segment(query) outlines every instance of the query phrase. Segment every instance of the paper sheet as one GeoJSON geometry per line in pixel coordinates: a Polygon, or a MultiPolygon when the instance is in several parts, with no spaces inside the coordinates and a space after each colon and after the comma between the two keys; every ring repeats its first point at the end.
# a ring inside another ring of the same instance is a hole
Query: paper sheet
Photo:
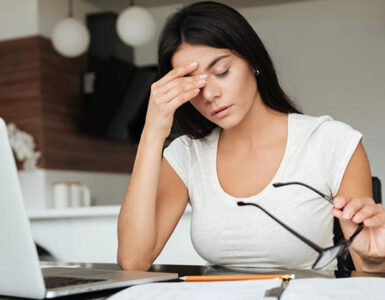
{"type": "Polygon", "coordinates": [[[272,298],[264,298],[265,290],[281,286],[281,280],[277,278],[276,279],[264,280],[254,280],[215,282],[194,282],[154,283],[146,284],[130,287],[117,293],[110,297],[109,300],[132,299],[139,299],[144,300],[148,299],[167,300],[179,299],[186,300],[206,300],[210,299],[231,300],[229,299],[246,300],[271,299],[272,298]]]}
{"type": "Polygon", "coordinates": [[[302,299],[311,300],[327,300],[331,299],[346,300],[360,300],[364,299],[377,300],[385,300],[385,278],[365,277],[355,277],[353,278],[347,278],[329,279],[319,278],[299,279],[291,280],[280,299],[281,300],[298,300],[302,299]]]}

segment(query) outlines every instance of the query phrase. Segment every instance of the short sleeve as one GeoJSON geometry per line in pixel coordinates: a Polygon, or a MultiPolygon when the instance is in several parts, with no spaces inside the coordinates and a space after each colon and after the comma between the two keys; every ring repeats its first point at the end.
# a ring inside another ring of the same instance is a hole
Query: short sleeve
{"type": "Polygon", "coordinates": [[[329,118],[320,124],[315,133],[315,139],[316,137],[314,152],[321,174],[328,184],[331,190],[332,196],[336,195],[338,191],[344,174],[350,160],[362,137],[361,133],[345,123],[329,118]]]}
{"type": "Polygon", "coordinates": [[[187,188],[188,186],[188,178],[187,167],[190,160],[189,149],[189,139],[185,136],[180,136],[172,141],[163,151],[163,156],[168,162],[184,183],[187,188]]]}

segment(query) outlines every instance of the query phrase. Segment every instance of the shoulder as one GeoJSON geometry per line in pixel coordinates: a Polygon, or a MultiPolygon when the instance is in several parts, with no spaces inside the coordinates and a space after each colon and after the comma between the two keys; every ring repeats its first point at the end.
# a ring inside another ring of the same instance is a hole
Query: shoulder
{"type": "Polygon", "coordinates": [[[321,176],[325,180],[329,187],[332,195],[336,195],[347,166],[362,137],[361,133],[353,128],[348,124],[344,122],[335,120],[330,116],[327,115],[318,117],[295,115],[296,122],[294,123],[305,133],[304,148],[310,151],[313,158],[313,162],[317,166],[321,176]]]}
{"type": "Polygon", "coordinates": [[[199,155],[202,151],[206,150],[214,145],[217,140],[218,136],[219,136],[220,128],[215,128],[210,134],[203,138],[197,139],[192,138],[186,135],[183,135],[176,138],[165,148],[164,153],[165,155],[175,153],[180,156],[184,153],[185,155],[194,156],[199,155]]]}
{"type": "Polygon", "coordinates": [[[169,163],[184,182],[187,188],[189,186],[189,178],[192,173],[192,169],[201,162],[207,162],[207,158],[208,160],[210,151],[206,151],[214,145],[217,138],[217,134],[220,132],[218,128],[216,128],[207,136],[203,138],[199,139],[195,139],[191,138],[186,135],[183,135],[176,138],[165,148],[163,152],[163,156],[169,163]]]}
{"type": "Polygon", "coordinates": [[[299,127],[307,129],[314,130],[318,129],[322,127],[324,128],[328,126],[332,126],[339,123],[343,124],[345,123],[334,120],[331,116],[327,115],[318,116],[314,116],[299,114],[291,114],[291,117],[296,126],[299,127]]]}
{"type": "Polygon", "coordinates": [[[165,149],[174,148],[179,148],[190,147],[192,143],[193,139],[192,139],[186,135],[182,135],[178,137],[173,139],[168,145],[166,145],[165,149]]]}
{"type": "Polygon", "coordinates": [[[346,123],[341,121],[335,120],[329,115],[317,116],[319,117],[314,116],[295,114],[291,114],[294,121],[296,131],[300,133],[303,137],[307,137],[318,140],[336,140],[349,138],[353,135],[361,135],[357,130],[353,129],[350,125],[346,123]]]}

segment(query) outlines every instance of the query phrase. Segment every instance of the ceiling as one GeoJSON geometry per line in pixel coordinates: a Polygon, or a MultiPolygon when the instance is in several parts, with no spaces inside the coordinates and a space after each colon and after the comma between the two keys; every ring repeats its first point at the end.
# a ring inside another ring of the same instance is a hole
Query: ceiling
{"type": "MultiPolygon", "coordinates": [[[[132,2],[136,5],[144,7],[149,7],[164,6],[182,4],[187,4],[197,2],[199,2],[199,0],[149,0],[92,0],[83,0],[89,3],[102,9],[102,10],[119,12],[131,5],[132,2]]],[[[259,6],[271,5],[285,3],[289,2],[310,1],[308,0],[238,0],[234,1],[228,0],[218,0],[216,1],[238,8],[244,7],[259,6]]]]}

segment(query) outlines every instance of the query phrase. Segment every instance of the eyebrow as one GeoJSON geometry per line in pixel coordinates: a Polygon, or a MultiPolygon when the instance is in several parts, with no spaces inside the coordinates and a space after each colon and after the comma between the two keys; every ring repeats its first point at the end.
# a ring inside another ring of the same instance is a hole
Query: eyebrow
{"type": "Polygon", "coordinates": [[[222,59],[231,56],[229,55],[222,55],[224,56],[220,56],[216,58],[212,61],[210,63],[205,69],[205,71],[209,71],[216,63],[222,59]]]}

